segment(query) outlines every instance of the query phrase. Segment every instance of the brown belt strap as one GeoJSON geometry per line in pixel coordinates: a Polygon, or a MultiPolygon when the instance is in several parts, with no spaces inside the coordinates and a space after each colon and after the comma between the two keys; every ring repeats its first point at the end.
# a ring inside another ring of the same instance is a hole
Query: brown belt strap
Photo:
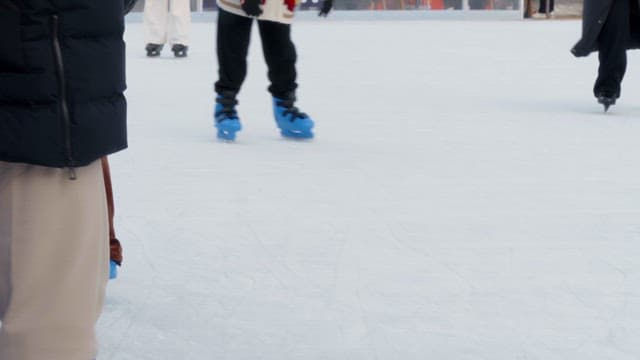
{"type": "Polygon", "coordinates": [[[114,223],[114,219],[115,211],[113,193],[109,164],[106,156],[101,159],[107,200],[109,228],[110,259],[119,265],[121,265],[123,259],[122,252],[122,247],[115,234],[114,223]]]}

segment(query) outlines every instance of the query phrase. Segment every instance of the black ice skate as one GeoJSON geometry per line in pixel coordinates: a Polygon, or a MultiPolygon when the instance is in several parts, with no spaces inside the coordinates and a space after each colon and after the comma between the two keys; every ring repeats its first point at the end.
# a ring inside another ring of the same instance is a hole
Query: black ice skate
{"type": "Polygon", "coordinates": [[[610,106],[615,105],[617,97],[611,94],[606,93],[602,93],[597,96],[597,99],[598,103],[603,105],[604,107],[604,111],[607,112],[610,106]]]}
{"type": "Polygon", "coordinates": [[[180,44],[174,44],[172,47],[172,51],[174,52],[174,56],[178,58],[182,58],[187,57],[187,53],[188,47],[184,45],[180,44]]]}
{"type": "Polygon", "coordinates": [[[163,46],[162,44],[156,44],[151,43],[147,44],[145,49],[148,57],[158,57],[160,54],[162,50],[163,46]]]}

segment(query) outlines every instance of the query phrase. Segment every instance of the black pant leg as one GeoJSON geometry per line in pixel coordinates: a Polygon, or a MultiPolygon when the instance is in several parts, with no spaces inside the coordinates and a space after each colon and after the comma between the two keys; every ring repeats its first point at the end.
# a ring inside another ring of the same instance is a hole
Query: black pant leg
{"type": "Polygon", "coordinates": [[[246,77],[247,71],[247,57],[250,40],[253,19],[233,14],[224,10],[220,9],[218,13],[217,40],[217,53],[219,68],[219,79],[215,85],[215,92],[220,93],[223,91],[231,91],[235,93],[239,92],[240,88],[246,77]]]}
{"type": "Polygon", "coordinates": [[[268,90],[274,97],[283,98],[288,94],[295,92],[297,88],[296,77],[297,79],[296,64],[297,56],[294,44],[291,39],[291,25],[268,21],[258,21],[264,55],[268,68],[268,76],[271,83],[268,90]]]}
{"type": "Polygon", "coordinates": [[[539,13],[546,13],[546,11],[547,1],[550,1],[549,6],[550,13],[554,11],[554,0],[541,0],[539,2],[539,13]]]}
{"type": "Polygon", "coordinates": [[[619,97],[621,89],[621,83],[625,75],[627,63],[626,48],[629,40],[630,32],[630,0],[614,0],[608,16],[598,37],[599,58],[600,66],[599,64],[598,76],[594,88],[594,94],[597,95],[604,93],[619,97]]]}

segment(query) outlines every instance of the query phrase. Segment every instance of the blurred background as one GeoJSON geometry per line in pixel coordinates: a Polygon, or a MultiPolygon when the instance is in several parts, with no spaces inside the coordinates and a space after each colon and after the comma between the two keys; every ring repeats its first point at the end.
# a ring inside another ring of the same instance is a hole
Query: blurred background
{"type": "MultiPolygon", "coordinates": [[[[522,10],[525,17],[532,17],[537,13],[540,6],[539,2],[545,0],[335,0],[335,9],[342,10],[522,10]]],[[[582,9],[582,0],[555,0],[553,17],[575,17],[580,16],[582,9]]],[[[216,0],[191,0],[192,11],[196,12],[217,10],[216,0]]],[[[318,8],[321,0],[301,0],[299,10],[312,10],[318,8]]],[[[144,0],[140,0],[136,8],[137,11],[142,11],[144,4],[144,0]]]]}

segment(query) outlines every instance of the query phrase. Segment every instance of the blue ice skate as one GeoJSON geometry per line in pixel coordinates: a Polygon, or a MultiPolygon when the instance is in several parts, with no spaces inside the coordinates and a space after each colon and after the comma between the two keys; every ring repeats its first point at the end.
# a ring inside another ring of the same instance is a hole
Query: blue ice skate
{"type": "Polygon", "coordinates": [[[312,130],[314,126],[313,120],[307,115],[294,106],[296,100],[295,95],[290,94],[283,99],[273,97],[273,106],[275,119],[278,127],[281,131],[282,136],[289,138],[300,139],[310,139],[314,137],[312,130]]]}
{"type": "Polygon", "coordinates": [[[117,267],[118,265],[112,260],[110,260],[110,266],[109,279],[112,280],[117,278],[118,272],[117,267]]]}
{"type": "Polygon", "coordinates": [[[214,115],[215,121],[215,126],[217,130],[217,137],[222,140],[227,141],[234,141],[236,138],[236,133],[242,129],[242,128],[235,106],[239,103],[235,98],[235,93],[231,92],[222,92],[216,99],[216,103],[214,115]]]}

